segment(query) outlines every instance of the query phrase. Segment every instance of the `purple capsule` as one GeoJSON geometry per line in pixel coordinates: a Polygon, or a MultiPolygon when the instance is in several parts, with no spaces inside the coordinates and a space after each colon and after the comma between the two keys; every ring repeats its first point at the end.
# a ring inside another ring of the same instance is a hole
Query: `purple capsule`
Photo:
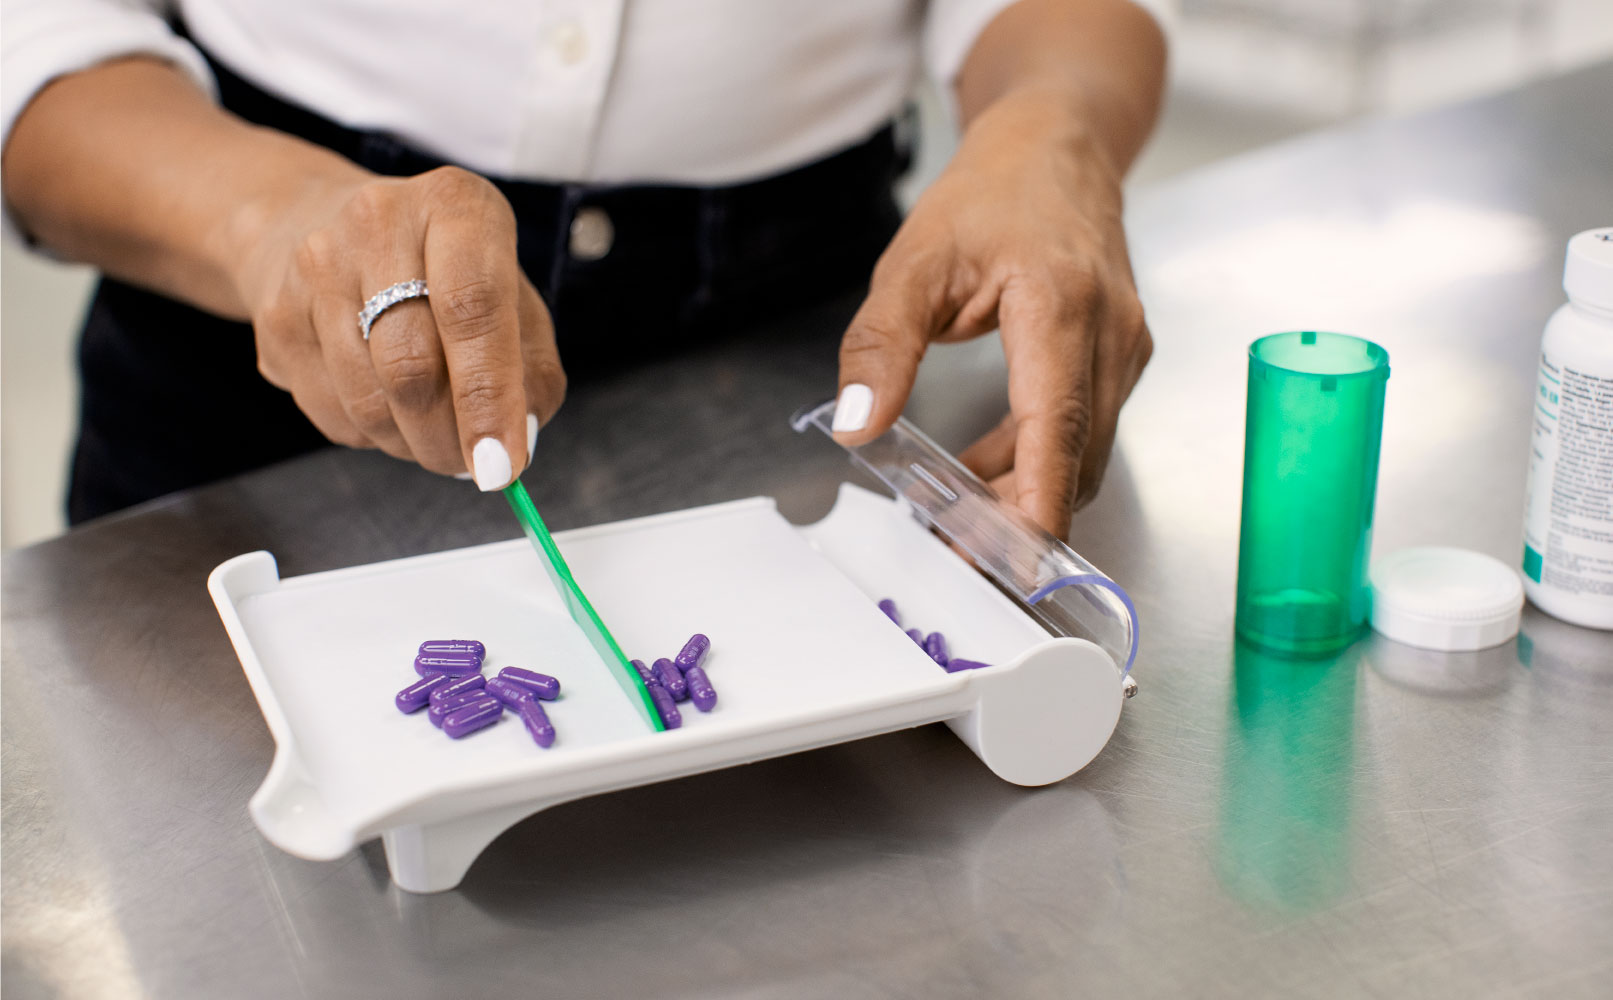
{"type": "Polygon", "coordinates": [[[481,671],[481,659],[466,654],[450,655],[435,655],[418,655],[414,662],[415,671],[423,677],[434,673],[458,676],[481,671]]]}
{"type": "Polygon", "coordinates": [[[688,694],[687,684],[682,674],[670,659],[662,658],[656,660],[652,669],[658,683],[665,688],[675,701],[687,700],[688,694]]]}
{"type": "Polygon", "coordinates": [[[549,675],[519,667],[505,667],[499,671],[498,678],[526,689],[530,693],[543,700],[555,700],[560,695],[560,681],[549,675]]]}
{"type": "Polygon", "coordinates": [[[646,689],[666,729],[670,730],[680,728],[682,719],[681,714],[672,695],[659,683],[652,682],[646,685],[646,689]]]}
{"type": "Polygon", "coordinates": [[[419,645],[418,654],[424,656],[449,655],[455,656],[464,655],[474,656],[479,662],[485,659],[485,646],[481,641],[453,639],[454,640],[429,640],[419,645]]]}
{"type": "Polygon", "coordinates": [[[433,725],[440,728],[447,716],[458,710],[475,703],[488,700],[498,702],[496,697],[482,690],[473,691],[434,703],[428,708],[427,717],[433,725]]]}
{"type": "Polygon", "coordinates": [[[658,683],[654,675],[644,663],[642,660],[634,659],[629,661],[639,674],[641,678],[646,685],[654,683],[658,683]]]}
{"type": "Polygon", "coordinates": [[[893,600],[887,598],[879,601],[878,604],[879,609],[899,627],[903,624],[896,605],[893,600]]]}
{"type": "Polygon", "coordinates": [[[399,711],[408,714],[415,712],[426,706],[431,697],[436,690],[452,681],[449,676],[442,674],[433,674],[420,680],[399,691],[395,698],[395,704],[399,711]]]}
{"type": "Polygon", "coordinates": [[[681,673],[685,673],[691,668],[699,666],[709,649],[711,640],[704,634],[695,633],[686,643],[674,659],[674,664],[681,673]]]}
{"type": "Polygon", "coordinates": [[[948,673],[966,670],[979,669],[991,666],[991,664],[977,661],[960,658],[952,658],[944,665],[948,673]]]}
{"type": "Polygon", "coordinates": [[[922,648],[924,645],[925,638],[923,633],[916,629],[908,629],[905,634],[922,648]]]}
{"type": "Polygon", "coordinates": [[[944,635],[938,632],[933,632],[924,638],[922,645],[926,653],[940,665],[945,667],[949,661],[947,644],[944,635]]]}
{"type": "Polygon", "coordinates": [[[504,706],[497,698],[486,697],[480,700],[469,703],[448,715],[442,723],[442,729],[450,738],[457,739],[496,723],[503,714],[504,706]]]}
{"type": "Polygon", "coordinates": [[[442,678],[448,682],[432,690],[430,696],[430,703],[434,705],[445,700],[482,689],[486,679],[479,673],[456,676],[443,674],[434,675],[442,678]]]}
{"type": "Polygon", "coordinates": [[[486,682],[485,690],[507,706],[513,709],[523,702],[534,699],[533,693],[524,686],[496,676],[486,682]]]}
{"type": "Polygon", "coordinates": [[[537,745],[543,748],[548,748],[555,742],[556,732],[540,702],[536,699],[529,698],[514,709],[526,728],[529,734],[537,745]]]}
{"type": "Polygon", "coordinates": [[[709,712],[717,703],[717,695],[702,667],[697,665],[690,667],[684,676],[688,689],[689,700],[702,712],[709,712]]]}

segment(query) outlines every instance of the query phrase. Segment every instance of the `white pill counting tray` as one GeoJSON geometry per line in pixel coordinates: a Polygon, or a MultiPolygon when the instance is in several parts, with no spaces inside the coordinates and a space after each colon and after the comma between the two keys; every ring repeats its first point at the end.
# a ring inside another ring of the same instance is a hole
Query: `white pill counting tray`
{"type": "MultiPolygon", "coordinates": [[[[376,835],[382,838],[393,879],[406,891],[431,892],[453,888],[492,838],[529,814],[564,801],[943,720],[1003,779],[1028,786],[1058,781],[1082,768],[1102,749],[1118,721],[1136,634],[1128,602],[1084,577],[1056,592],[1089,617],[1123,626],[1091,640],[1048,632],[1050,601],[1021,601],[1036,580],[1014,587],[987,579],[928,529],[937,525],[908,489],[895,500],[846,484],[829,516],[804,528],[789,524],[768,498],[756,498],[555,534],[575,577],[630,658],[670,657],[697,630],[713,640],[705,665],[720,701],[709,714],[682,703],[683,727],[654,733],[571,618],[525,539],[282,579],[269,552],[249,552],[217,567],[208,586],[278,747],[268,775],[249,803],[251,815],[266,839],[300,858],[335,859],[376,835]],[[404,716],[393,704],[394,693],[416,679],[411,660],[420,641],[479,638],[487,647],[486,674],[517,665],[560,677],[563,695],[545,706],[559,736],[551,749],[538,748],[514,715],[456,742],[429,724],[423,712],[404,716]],[[895,599],[908,626],[945,632],[954,654],[994,666],[948,674],[875,606],[886,596],[895,599]]],[[[1035,571],[1048,579],[1078,578],[1053,564],[1035,571]]],[[[943,461],[929,477],[950,490],[943,461]]]]}

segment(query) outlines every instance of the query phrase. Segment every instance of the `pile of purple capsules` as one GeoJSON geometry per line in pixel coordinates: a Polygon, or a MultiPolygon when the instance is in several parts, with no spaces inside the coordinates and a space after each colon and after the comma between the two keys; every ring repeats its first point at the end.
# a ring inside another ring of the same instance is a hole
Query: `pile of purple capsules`
{"type": "Polygon", "coordinates": [[[682,717],[677,702],[690,701],[702,712],[710,712],[717,702],[717,695],[702,665],[703,660],[710,647],[710,640],[705,634],[695,633],[673,659],[655,659],[653,666],[647,667],[641,659],[630,661],[642,678],[652,701],[666,729],[676,729],[682,725],[682,717]]]}
{"type": "MultiPolygon", "coordinates": [[[[973,660],[949,656],[948,644],[943,634],[934,631],[927,635],[917,629],[906,629],[906,634],[916,643],[934,660],[949,673],[987,667],[991,664],[973,660]]],[[[878,602],[879,609],[899,627],[903,627],[903,623],[895,602],[887,597],[878,602]]]]}
{"type": "Polygon", "coordinates": [[[455,740],[499,722],[506,708],[518,715],[537,746],[548,748],[555,742],[556,733],[540,701],[554,701],[560,694],[560,682],[552,676],[517,667],[504,667],[494,678],[486,678],[481,671],[486,647],[478,640],[429,640],[420,645],[413,667],[421,679],[396,694],[395,706],[406,715],[426,708],[429,721],[455,740]]]}

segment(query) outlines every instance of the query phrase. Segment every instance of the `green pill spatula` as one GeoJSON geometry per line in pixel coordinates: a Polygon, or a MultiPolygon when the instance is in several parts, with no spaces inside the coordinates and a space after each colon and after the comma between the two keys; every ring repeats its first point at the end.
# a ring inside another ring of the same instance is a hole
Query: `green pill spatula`
{"type": "Polygon", "coordinates": [[[581,629],[629,699],[654,731],[664,731],[665,727],[656,711],[637,670],[630,664],[617,643],[577,583],[523,483],[518,479],[502,491],[573,620],[581,629]]]}

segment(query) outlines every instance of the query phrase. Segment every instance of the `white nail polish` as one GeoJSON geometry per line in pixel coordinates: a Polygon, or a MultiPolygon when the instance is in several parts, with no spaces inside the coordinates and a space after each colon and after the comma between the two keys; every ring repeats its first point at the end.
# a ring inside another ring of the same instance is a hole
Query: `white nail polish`
{"type": "Polygon", "coordinates": [[[473,477],[472,473],[468,471],[454,474],[455,479],[463,481],[471,481],[473,477]]]}
{"type": "Polygon", "coordinates": [[[505,448],[498,439],[490,436],[481,439],[474,446],[472,456],[473,462],[474,480],[479,489],[484,492],[499,490],[508,485],[513,478],[511,461],[505,448]]]}
{"type": "Polygon", "coordinates": [[[533,414],[528,413],[526,419],[528,463],[530,464],[534,451],[539,429],[538,418],[533,414]]]}
{"type": "Polygon", "coordinates": [[[867,425],[873,405],[873,393],[868,385],[857,383],[847,385],[841,390],[835,410],[831,429],[836,432],[852,432],[861,430],[867,425]]]}

